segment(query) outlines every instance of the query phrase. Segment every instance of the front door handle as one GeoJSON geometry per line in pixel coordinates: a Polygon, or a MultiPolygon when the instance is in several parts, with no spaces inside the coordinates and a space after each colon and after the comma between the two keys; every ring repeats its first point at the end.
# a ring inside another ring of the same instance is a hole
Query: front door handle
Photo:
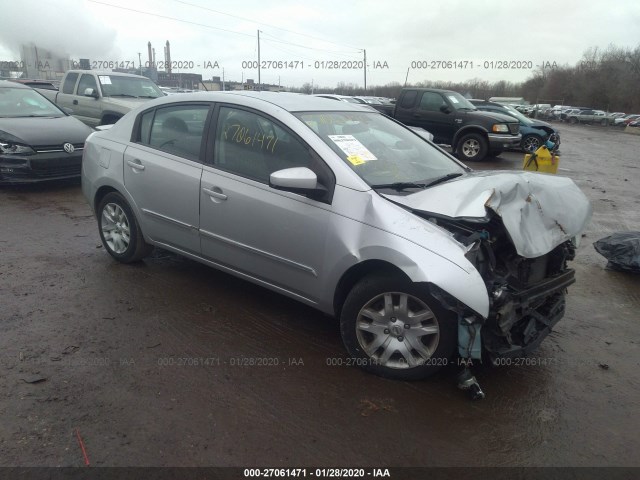
{"type": "Polygon", "coordinates": [[[145,166],[141,164],[139,160],[134,160],[136,161],[131,160],[127,160],[127,164],[131,167],[137,170],[141,171],[145,169],[145,166]]]}
{"type": "MultiPolygon", "coordinates": [[[[227,195],[223,194],[222,191],[218,191],[211,189],[207,188],[203,188],[203,191],[210,196],[217,199],[221,200],[225,200],[228,198],[227,195]]],[[[214,187],[212,188],[216,188],[218,187],[214,187]]]]}
{"type": "Polygon", "coordinates": [[[78,105],[78,100],[74,99],[72,103],[75,105],[78,105]]]}

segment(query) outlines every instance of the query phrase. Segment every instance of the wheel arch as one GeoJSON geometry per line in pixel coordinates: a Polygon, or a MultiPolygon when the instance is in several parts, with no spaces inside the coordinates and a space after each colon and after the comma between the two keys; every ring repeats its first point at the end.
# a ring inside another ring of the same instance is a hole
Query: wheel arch
{"type": "Polygon", "coordinates": [[[488,137],[488,131],[482,127],[477,125],[472,125],[470,126],[463,127],[456,132],[452,144],[452,148],[454,152],[457,151],[458,145],[461,138],[468,134],[475,133],[480,135],[484,138],[488,145],[489,144],[488,137]]]}
{"type": "Polygon", "coordinates": [[[93,208],[97,216],[98,212],[98,207],[103,198],[109,193],[113,192],[120,193],[117,189],[109,185],[104,185],[99,187],[94,196],[93,203],[93,208]]]}
{"type": "Polygon", "coordinates": [[[364,277],[372,273],[384,272],[389,274],[400,275],[410,280],[409,276],[399,267],[387,261],[376,259],[369,259],[356,264],[350,267],[342,276],[338,282],[333,297],[333,308],[336,318],[340,317],[341,311],[345,301],[349,293],[356,284],[364,277]]]}

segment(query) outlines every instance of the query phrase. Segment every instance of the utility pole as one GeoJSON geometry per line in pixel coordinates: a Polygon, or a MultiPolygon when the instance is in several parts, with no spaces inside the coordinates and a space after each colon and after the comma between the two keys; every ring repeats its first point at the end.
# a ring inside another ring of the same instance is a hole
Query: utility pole
{"type": "Polygon", "coordinates": [[[409,72],[409,68],[407,68],[407,71],[404,84],[404,87],[406,87],[408,79],[409,72]]]}
{"type": "Polygon", "coordinates": [[[223,66],[222,73],[222,91],[225,91],[225,71],[223,66]]]}
{"type": "Polygon", "coordinates": [[[363,50],[364,54],[364,66],[363,64],[364,70],[364,89],[366,95],[367,85],[367,77],[366,70],[367,66],[366,53],[366,49],[363,50]]]}
{"type": "Polygon", "coordinates": [[[260,30],[257,30],[257,35],[258,45],[257,49],[258,55],[258,90],[260,90],[261,80],[261,70],[260,65],[261,61],[260,50],[260,30]]]}
{"type": "Polygon", "coordinates": [[[141,52],[138,52],[139,58],[139,74],[142,75],[141,58],[141,52]]]}

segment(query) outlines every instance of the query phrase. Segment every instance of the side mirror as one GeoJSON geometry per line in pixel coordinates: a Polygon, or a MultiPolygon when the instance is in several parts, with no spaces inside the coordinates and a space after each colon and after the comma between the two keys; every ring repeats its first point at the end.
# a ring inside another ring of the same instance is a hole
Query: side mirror
{"type": "Polygon", "coordinates": [[[67,107],[61,107],[61,108],[67,115],[71,115],[73,114],[73,110],[71,108],[67,107]]]}
{"type": "Polygon", "coordinates": [[[304,167],[296,167],[281,170],[274,172],[270,175],[270,180],[269,184],[271,188],[309,196],[310,198],[319,199],[326,193],[326,188],[318,183],[316,174],[308,168],[304,167]]]}
{"type": "Polygon", "coordinates": [[[443,113],[447,114],[451,113],[451,112],[450,108],[447,105],[443,105],[440,107],[440,111],[443,113]]]}
{"type": "Polygon", "coordinates": [[[98,98],[98,94],[96,90],[92,88],[86,88],[84,91],[83,95],[89,97],[98,98]]]}

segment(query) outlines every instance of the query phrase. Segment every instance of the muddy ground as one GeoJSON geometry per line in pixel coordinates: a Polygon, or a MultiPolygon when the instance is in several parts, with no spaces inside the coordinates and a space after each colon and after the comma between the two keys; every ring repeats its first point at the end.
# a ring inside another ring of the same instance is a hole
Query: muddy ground
{"type": "MultiPolygon", "coordinates": [[[[454,367],[427,381],[408,383],[381,379],[351,367],[329,365],[346,360],[336,321],[286,298],[184,258],[160,252],[137,266],[117,265],[101,247],[96,224],[76,182],[0,189],[0,466],[81,466],[86,464],[76,436],[79,431],[92,466],[450,466],[640,466],[640,375],[640,277],[604,269],[607,261],[595,252],[591,243],[617,230],[640,230],[640,137],[601,127],[563,126],[561,174],[573,178],[591,200],[595,211],[574,264],[578,282],[570,288],[567,314],[540,348],[533,363],[484,369],[478,376],[488,398],[474,403],[454,387],[454,367]]],[[[523,154],[512,152],[476,167],[487,169],[520,169],[523,154]]]]}

